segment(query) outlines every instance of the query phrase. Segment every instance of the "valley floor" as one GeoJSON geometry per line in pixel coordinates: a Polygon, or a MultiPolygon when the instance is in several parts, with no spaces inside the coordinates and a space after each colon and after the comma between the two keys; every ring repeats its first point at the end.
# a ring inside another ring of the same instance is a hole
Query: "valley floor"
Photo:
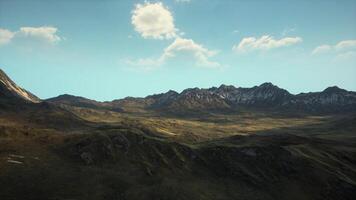
{"type": "Polygon", "coordinates": [[[50,107],[38,110],[34,108],[26,108],[22,111],[0,112],[0,199],[49,199],[64,200],[75,199],[96,200],[105,199],[109,200],[170,199],[221,199],[337,199],[350,200],[356,197],[356,115],[310,116],[286,116],[275,114],[251,113],[202,115],[198,117],[176,117],[147,113],[125,113],[78,108],[55,109],[50,107]]]}

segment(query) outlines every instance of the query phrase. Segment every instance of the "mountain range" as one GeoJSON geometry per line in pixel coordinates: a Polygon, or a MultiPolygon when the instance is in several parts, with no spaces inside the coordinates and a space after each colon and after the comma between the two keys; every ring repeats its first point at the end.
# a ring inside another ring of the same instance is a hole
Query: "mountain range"
{"type": "Polygon", "coordinates": [[[211,111],[232,112],[237,111],[242,108],[248,108],[274,110],[287,110],[301,112],[331,113],[334,112],[348,112],[356,110],[356,92],[341,89],[336,86],[329,87],[320,92],[303,93],[295,95],[270,83],[266,83],[250,88],[245,88],[222,85],[219,87],[214,87],[207,89],[201,89],[197,88],[187,89],[179,93],[171,90],[165,93],[148,96],[144,98],[137,98],[129,97],[124,99],[116,100],[109,102],[99,102],[83,98],[70,95],[61,95],[57,97],[45,100],[47,102],[85,107],[91,107],[118,110],[125,110],[125,107],[133,107],[151,110],[156,110],[164,112],[177,113],[192,111],[211,111]]]}
{"type": "Polygon", "coordinates": [[[60,200],[149,200],[153,199],[170,200],[229,200],[233,199],[250,200],[301,200],[353,200],[356,195],[356,93],[335,87],[330,87],[320,92],[301,93],[295,95],[270,83],[266,83],[250,88],[245,88],[223,85],[206,89],[195,88],[187,89],[179,93],[174,91],[139,98],[131,97],[105,102],[101,102],[67,94],[48,99],[41,99],[19,86],[0,70],[0,199],[23,200],[55,199],[60,200]]]}
{"type": "Polygon", "coordinates": [[[321,112],[325,113],[340,112],[348,112],[356,110],[356,92],[344,90],[335,86],[327,88],[320,92],[316,92],[302,93],[294,95],[283,89],[270,83],[266,83],[250,88],[235,87],[231,85],[223,85],[206,89],[194,88],[185,89],[180,93],[171,90],[165,93],[148,96],[144,98],[139,98],[129,97],[108,102],[100,102],[81,97],[66,94],[49,99],[41,100],[31,93],[19,87],[1,70],[0,73],[0,91],[1,96],[14,99],[21,99],[27,102],[35,103],[44,102],[82,107],[105,109],[119,111],[124,111],[126,107],[135,107],[141,109],[155,110],[176,113],[188,111],[237,111],[241,108],[248,108],[276,110],[289,110],[303,112],[321,112]]]}

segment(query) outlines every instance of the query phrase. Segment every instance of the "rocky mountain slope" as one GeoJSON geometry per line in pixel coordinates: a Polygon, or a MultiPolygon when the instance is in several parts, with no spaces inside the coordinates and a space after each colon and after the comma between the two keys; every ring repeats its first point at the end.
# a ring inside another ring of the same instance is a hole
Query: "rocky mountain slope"
{"type": "MultiPolygon", "coordinates": [[[[6,118],[5,122],[10,124],[18,120],[21,126],[34,125],[41,127],[70,130],[76,127],[80,129],[84,127],[84,125],[89,125],[85,121],[79,118],[74,114],[67,110],[55,104],[53,104],[43,101],[33,94],[24,89],[20,87],[15,83],[0,69],[0,118],[6,118]]],[[[1,125],[0,130],[1,132],[1,125]]]]}
{"type": "Polygon", "coordinates": [[[5,72],[0,69],[0,94],[1,100],[6,100],[4,99],[11,100],[21,100],[27,102],[33,103],[37,103],[40,102],[40,99],[31,93],[20,87],[9,78],[5,73],[5,72]]]}
{"type": "Polygon", "coordinates": [[[330,87],[320,92],[303,93],[295,95],[270,83],[266,83],[250,88],[245,88],[223,85],[206,89],[193,88],[184,90],[180,93],[173,91],[169,91],[165,93],[148,96],[144,98],[134,98],[132,97],[123,99],[115,100],[111,102],[97,102],[79,97],[70,96],[64,95],[49,99],[48,102],[57,103],[82,107],[100,107],[105,109],[128,110],[142,109],[147,110],[152,110],[175,113],[194,111],[206,111],[235,112],[242,108],[246,108],[285,111],[333,113],[331,112],[348,112],[356,110],[356,92],[348,91],[335,87],[330,87]]]}
{"type": "MultiPolygon", "coordinates": [[[[261,108],[282,110],[317,111],[325,112],[326,111],[345,111],[356,110],[356,92],[351,92],[335,87],[330,87],[321,92],[315,92],[311,93],[294,95],[285,90],[278,87],[270,83],[264,83],[264,84],[250,88],[236,88],[233,86],[229,86],[223,85],[218,88],[215,87],[207,89],[188,89],[179,94],[176,94],[173,98],[165,99],[157,98],[157,100],[162,106],[158,106],[159,109],[207,109],[237,109],[240,107],[261,108]]],[[[153,107],[157,108],[154,103],[153,107]]]]}

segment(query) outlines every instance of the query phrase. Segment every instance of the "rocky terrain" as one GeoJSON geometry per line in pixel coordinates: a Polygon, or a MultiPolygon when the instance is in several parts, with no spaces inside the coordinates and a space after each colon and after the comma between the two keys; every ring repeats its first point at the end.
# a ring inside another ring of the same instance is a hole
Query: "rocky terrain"
{"type": "Polygon", "coordinates": [[[128,98],[106,102],[100,102],[70,95],[62,95],[53,99],[42,100],[18,86],[1,71],[0,94],[0,199],[47,199],[66,200],[71,199],[102,200],[180,199],[184,200],[199,199],[205,200],[214,199],[224,200],[233,199],[311,199],[332,199],[353,200],[356,195],[356,93],[333,87],[318,92],[294,95],[269,83],[251,88],[239,88],[224,85],[208,89],[192,88],[179,93],[172,91],[143,98],[128,98]]]}
{"type": "Polygon", "coordinates": [[[80,97],[68,95],[62,95],[45,101],[59,104],[63,104],[75,106],[86,107],[111,109],[124,111],[129,107],[133,107],[139,109],[154,110],[164,112],[168,112],[177,114],[181,112],[194,111],[205,111],[210,112],[214,111],[219,112],[236,112],[243,108],[248,108],[269,110],[290,111],[313,113],[325,113],[348,112],[354,112],[356,109],[356,92],[348,91],[339,88],[335,86],[327,88],[321,92],[317,92],[303,93],[295,95],[270,83],[266,83],[250,88],[237,88],[233,86],[222,85],[219,87],[214,87],[207,89],[194,88],[185,90],[180,93],[173,91],[169,91],[165,93],[155,95],[151,95],[144,98],[133,98],[133,97],[107,102],[98,102],[80,97]]]}
{"type": "Polygon", "coordinates": [[[23,89],[18,86],[0,69],[0,97],[1,97],[0,101],[4,101],[10,99],[12,100],[5,103],[11,103],[11,101],[22,101],[34,103],[39,103],[40,99],[31,93],[23,89]]]}

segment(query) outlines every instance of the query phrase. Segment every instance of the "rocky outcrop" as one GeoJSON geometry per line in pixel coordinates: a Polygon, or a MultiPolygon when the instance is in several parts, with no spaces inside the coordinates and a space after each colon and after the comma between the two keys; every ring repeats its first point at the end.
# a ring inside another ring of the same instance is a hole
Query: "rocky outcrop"
{"type": "Polygon", "coordinates": [[[285,103],[285,106],[288,107],[301,109],[313,111],[347,111],[347,110],[351,111],[355,110],[356,106],[356,92],[352,92],[344,90],[334,86],[335,87],[330,87],[321,92],[305,93],[300,94],[296,95],[291,99],[285,103]]]}
{"type": "Polygon", "coordinates": [[[281,110],[286,110],[306,112],[341,112],[356,111],[356,92],[352,92],[341,89],[337,87],[330,87],[321,92],[303,93],[296,95],[291,94],[286,90],[280,88],[270,83],[264,83],[260,85],[250,88],[245,88],[223,85],[207,89],[201,89],[197,88],[187,89],[180,93],[170,92],[158,95],[147,97],[148,98],[152,98],[153,103],[147,107],[167,111],[203,110],[208,111],[216,110],[225,111],[233,111],[237,108],[242,107],[281,110]]]}

